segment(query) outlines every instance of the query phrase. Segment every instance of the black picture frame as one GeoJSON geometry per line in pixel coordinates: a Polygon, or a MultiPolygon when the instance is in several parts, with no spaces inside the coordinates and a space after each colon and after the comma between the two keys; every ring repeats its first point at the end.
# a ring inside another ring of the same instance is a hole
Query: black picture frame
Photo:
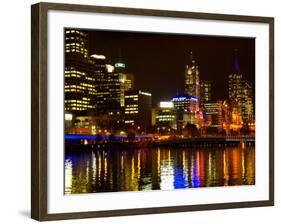
{"type": "Polygon", "coordinates": [[[31,169],[31,218],[41,221],[67,219],[73,219],[131,215],[151,214],[160,213],[180,212],[234,208],[238,208],[268,206],[274,206],[274,18],[268,17],[245,16],[202,13],[175,11],[150,10],[146,9],[124,8],[66,4],[48,3],[39,3],[31,6],[31,42],[31,78],[31,132],[32,136],[31,143],[31,154],[32,158],[31,169]],[[211,204],[195,205],[144,208],[120,210],[96,211],[54,214],[48,214],[47,168],[48,166],[47,156],[48,152],[47,139],[47,123],[48,125],[47,112],[48,107],[47,100],[47,38],[47,14],[49,10],[59,10],[75,12],[92,12],[116,14],[122,14],[146,16],[154,16],[172,18],[189,18],[210,20],[236,21],[269,24],[269,101],[270,105],[269,110],[269,170],[269,200],[211,204]]]}

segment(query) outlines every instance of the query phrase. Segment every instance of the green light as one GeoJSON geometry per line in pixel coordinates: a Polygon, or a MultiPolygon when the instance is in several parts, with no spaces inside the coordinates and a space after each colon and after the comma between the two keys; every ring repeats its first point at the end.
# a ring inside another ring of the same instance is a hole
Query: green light
{"type": "Polygon", "coordinates": [[[123,63],[115,63],[115,67],[118,68],[125,68],[125,64],[123,63]]]}

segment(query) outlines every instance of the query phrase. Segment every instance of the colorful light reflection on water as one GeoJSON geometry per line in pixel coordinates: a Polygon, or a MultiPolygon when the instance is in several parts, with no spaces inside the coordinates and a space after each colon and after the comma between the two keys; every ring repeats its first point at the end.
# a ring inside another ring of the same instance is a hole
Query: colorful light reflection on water
{"type": "Polygon", "coordinates": [[[251,185],[255,184],[255,152],[254,147],[233,147],[229,148],[204,148],[200,149],[180,148],[151,148],[124,150],[102,150],[89,152],[66,154],[65,163],[65,194],[100,192],[133,191],[158,190],[169,190],[185,188],[192,188],[218,186],[247,185],[251,185]]]}

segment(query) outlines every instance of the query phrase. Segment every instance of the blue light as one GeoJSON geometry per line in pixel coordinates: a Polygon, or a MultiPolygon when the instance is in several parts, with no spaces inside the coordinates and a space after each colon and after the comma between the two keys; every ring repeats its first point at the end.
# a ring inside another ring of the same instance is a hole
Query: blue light
{"type": "MultiPolygon", "coordinates": [[[[96,139],[97,137],[97,135],[74,135],[68,134],[70,135],[65,135],[65,139],[96,139]]],[[[148,139],[152,137],[144,136],[140,136],[138,135],[134,137],[137,139],[148,139]]],[[[126,136],[117,136],[119,135],[115,136],[115,138],[119,140],[125,139],[128,137],[126,136]]],[[[106,140],[108,140],[110,136],[108,135],[101,135],[102,138],[106,140]]]]}
{"type": "Polygon", "coordinates": [[[183,101],[187,99],[187,97],[183,96],[181,97],[173,97],[173,101],[183,101]]]}
{"type": "Polygon", "coordinates": [[[182,166],[175,166],[174,169],[174,180],[173,184],[175,189],[177,189],[186,188],[187,186],[187,182],[185,178],[184,179],[183,168],[182,166]]]}
{"type": "Polygon", "coordinates": [[[193,101],[198,101],[198,99],[194,97],[189,98],[193,101]]]}

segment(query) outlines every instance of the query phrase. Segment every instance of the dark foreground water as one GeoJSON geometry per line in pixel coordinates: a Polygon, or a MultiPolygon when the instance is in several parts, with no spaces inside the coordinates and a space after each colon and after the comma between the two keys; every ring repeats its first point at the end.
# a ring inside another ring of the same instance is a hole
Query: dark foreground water
{"type": "Polygon", "coordinates": [[[152,148],[124,150],[104,150],[92,152],[74,153],[67,153],[65,159],[65,194],[99,192],[132,191],[157,190],[169,190],[181,188],[190,188],[219,186],[242,185],[250,185],[255,184],[255,151],[254,147],[246,147],[242,145],[238,147],[222,148],[201,148],[197,149],[185,148],[152,148]]]}

